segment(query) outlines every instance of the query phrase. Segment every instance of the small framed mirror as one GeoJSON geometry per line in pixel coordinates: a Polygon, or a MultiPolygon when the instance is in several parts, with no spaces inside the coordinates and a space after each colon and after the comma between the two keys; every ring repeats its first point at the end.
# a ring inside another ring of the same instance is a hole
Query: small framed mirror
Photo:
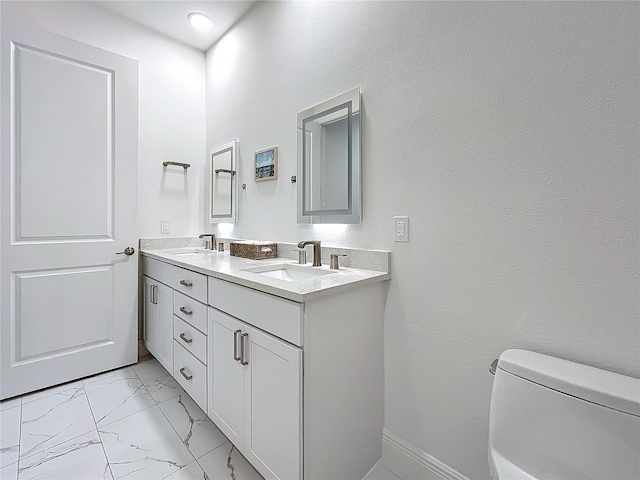
{"type": "Polygon", "coordinates": [[[351,91],[299,113],[297,121],[298,137],[298,223],[338,223],[349,224],[360,223],[362,207],[361,196],[360,156],[361,134],[361,103],[360,88],[351,91]]]}
{"type": "Polygon", "coordinates": [[[237,189],[238,182],[237,139],[231,141],[210,150],[208,165],[208,181],[209,185],[208,192],[208,219],[209,223],[237,223],[237,189]]]}

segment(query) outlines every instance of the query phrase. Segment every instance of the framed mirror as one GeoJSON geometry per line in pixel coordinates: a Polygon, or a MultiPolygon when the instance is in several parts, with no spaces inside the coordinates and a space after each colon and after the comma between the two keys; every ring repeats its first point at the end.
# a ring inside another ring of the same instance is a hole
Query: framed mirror
{"type": "Polygon", "coordinates": [[[210,150],[208,162],[208,217],[209,223],[237,223],[238,170],[237,149],[237,139],[231,141],[210,150]]]}
{"type": "Polygon", "coordinates": [[[360,169],[361,163],[361,101],[360,88],[351,91],[299,113],[297,118],[298,140],[298,223],[338,223],[349,224],[360,223],[362,210],[360,169]]]}

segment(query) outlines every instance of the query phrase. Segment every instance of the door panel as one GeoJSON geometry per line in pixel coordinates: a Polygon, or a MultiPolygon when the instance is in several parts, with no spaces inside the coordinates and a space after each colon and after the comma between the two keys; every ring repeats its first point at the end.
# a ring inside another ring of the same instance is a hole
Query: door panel
{"type": "Polygon", "coordinates": [[[115,255],[128,246],[137,246],[137,127],[138,69],[136,61],[60,36],[13,24],[3,25],[0,47],[2,112],[1,119],[0,215],[3,227],[0,233],[0,287],[2,302],[0,307],[1,359],[0,399],[133,363],[137,360],[137,256],[115,255]]]}
{"type": "Polygon", "coordinates": [[[173,290],[164,284],[156,283],[157,287],[157,308],[158,306],[157,319],[158,323],[157,352],[156,357],[168,372],[173,374],[173,354],[174,350],[173,329],[173,290]]]}
{"type": "Polygon", "coordinates": [[[155,356],[157,356],[158,320],[158,310],[155,298],[156,294],[154,290],[158,284],[155,280],[143,275],[143,302],[143,339],[147,350],[155,356]]]}
{"type": "Polygon", "coordinates": [[[13,337],[15,344],[11,347],[16,353],[15,360],[17,364],[21,362],[68,354],[79,349],[95,348],[113,341],[113,327],[114,317],[111,302],[101,293],[112,290],[113,276],[113,265],[92,268],[55,270],[43,272],[15,273],[16,291],[15,305],[20,307],[15,314],[15,333],[13,337]],[[66,292],[83,291],[89,293],[68,301],[66,292]],[[55,306],[55,315],[60,321],[47,323],[46,319],[51,317],[52,306],[55,306]]]}
{"type": "Polygon", "coordinates": [[[112,121],[114,105],[112,92],[114,72],[50,53],[16,44],[14,54],[14,104],[16,108],[15,136],[20,139],[15,158],[15,190],[17,197],[15,202],[16,240],[54,240],[60,237],[74,239],[95,237],[110,238],[112,234],[113,215],[112,206],[113,183],[112,121]]]}
{"type": "Polygon", "coordinates": [[[208,308],[210,350],[212,357],[208,363],[209,369],[209,415],[225,435],[237,446],[242,446],[243,424],[243,372],[244,368],[238,361],[234,360],[234,332],[242,328],[242,324],[236,320],[216,310],[208,308]]]}
{"type": "Polygon", "coordinates": [[[301,454],[302,450],[302,350],[247,325],[244,330],[248,333],[249,347],[249,369],[245,379],[245,418],[250,419],[245,424],[244,454],[255,465],[265,478],[291,479],[302,478],[301,454]]]}

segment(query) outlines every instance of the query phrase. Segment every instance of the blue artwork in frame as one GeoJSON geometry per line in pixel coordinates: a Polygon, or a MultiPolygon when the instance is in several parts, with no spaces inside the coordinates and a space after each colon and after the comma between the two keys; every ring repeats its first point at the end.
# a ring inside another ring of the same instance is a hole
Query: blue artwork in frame
{"type": "Polygon", "coordinates": [[[277,179],[278,171],[278,146],[274,146],[269,148],[255,152],[254,156],[255,158],[255,175],[254,180],[257,182],[277,179]]]}

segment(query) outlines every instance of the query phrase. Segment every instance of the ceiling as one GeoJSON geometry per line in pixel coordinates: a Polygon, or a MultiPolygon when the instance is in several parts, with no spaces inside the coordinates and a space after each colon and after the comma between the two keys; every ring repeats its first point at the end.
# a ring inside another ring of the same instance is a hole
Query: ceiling
{"type": "Polygon", "coordinates": [[[198,49],[205,51],[216,41],[256,2],[247,0],[227,1],[143,0],[94,0],[94,3],[113,12],[198,49]],[[206,32],[200,32],[195,30],[187,19],[187,15],[192,12],[200,12],[209,16],[213,21],[214,25],[212,29],[206,32]]]}

